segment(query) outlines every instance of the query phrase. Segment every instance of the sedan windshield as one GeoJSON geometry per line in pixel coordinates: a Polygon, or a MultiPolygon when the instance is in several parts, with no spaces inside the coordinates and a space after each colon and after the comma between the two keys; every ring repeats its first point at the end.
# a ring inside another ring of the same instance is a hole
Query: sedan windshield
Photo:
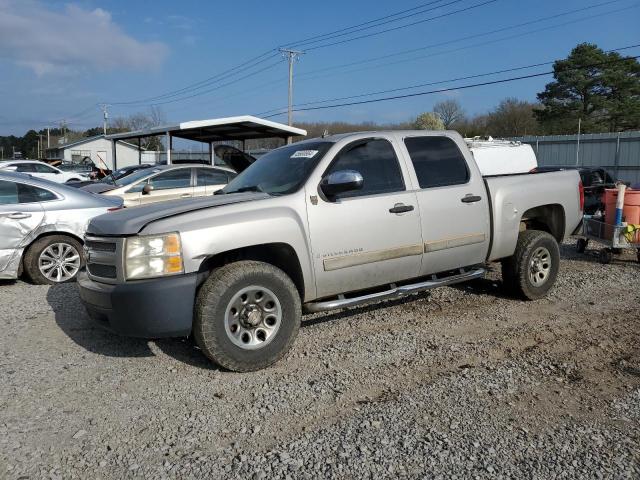
{"type": "Polygon", "coordinates": [[[303,142],[296,144],[284,146],[270,152],[261,157],[233,180],[220,193],[235,193],[249,191],[256,191],[268,193],[272,195],[281,195],[291,193],[299,189],[306,180],[319,161],[334,143],[327,141],[319,141],[315,142],[303,142]]]}

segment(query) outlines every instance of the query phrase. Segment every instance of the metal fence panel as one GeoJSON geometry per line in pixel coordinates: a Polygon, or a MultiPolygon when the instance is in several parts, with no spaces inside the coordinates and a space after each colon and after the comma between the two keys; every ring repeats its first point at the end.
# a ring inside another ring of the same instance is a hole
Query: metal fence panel
{"type": "Polygon", "coordinates": [[[640,131],[629,132],[575,135],[530,136],[510,138],[510,139],[530,144],[536,152],[539,166],[589,166],[605,168],[616,178],[632,184],[640,183],[640,131]]]}

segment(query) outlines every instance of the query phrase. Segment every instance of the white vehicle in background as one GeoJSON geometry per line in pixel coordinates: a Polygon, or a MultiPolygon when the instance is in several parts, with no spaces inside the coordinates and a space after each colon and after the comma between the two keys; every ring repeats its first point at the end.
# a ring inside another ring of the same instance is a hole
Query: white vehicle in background
{"type": "Polygon", "coordinates": [[[466,138],[465,141],[472,153],[480,171],[483,176],[489,176],[519,174],[531,172],[538,166],[535,153],[530,145],[515,141],[503,140],[496,140],[491,137],[485,138],[475,137],[473,138],[466,138]]]}
{"type": "Polygon", "coordinates": [[[185,164],[181,165],[161,165],[136,171],[132,174],[118,180],[111,184],[107,183],[95,183],[82,187],[81,190],[106,196],[122,198],[126,207],[179,199],[185,199],[212,195],[227,185],[237,175],[234,171],[225,167],[217,167],[195,164],[185,164]]]}
{"type": "Polygon", "coordinates": [[[88,175],[76,172],[65,172],[57,168],[40,161],[34,160],[12,160],[10,161],[0,162],[0,170],[17,172],[29,175],[58,183],[65,183],[75,181],[89,180],[88,175]]]}

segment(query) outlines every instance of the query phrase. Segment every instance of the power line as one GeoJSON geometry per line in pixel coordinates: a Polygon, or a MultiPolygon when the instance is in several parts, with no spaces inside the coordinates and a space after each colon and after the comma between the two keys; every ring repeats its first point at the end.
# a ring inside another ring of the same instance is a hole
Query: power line
{"type": "MultiPolygon", "coordinates": [[[[298,107],[318,104],[364,97],[383,94],[435,85],[444,84],[453,82],[478,78],[534,68],[554,63],[556,60],[505,69],[489,72],[442,80],[383,90],[348,96],[339,97],[296,104],[295,106],[298,107]]],[[[284,107],[280,108],[257,113],[257,117],[275,112],[279,112],[278,115],[283,113],[284,107]]],[[[640,44],[611,50],[607,52],[619,51],[633,48],[640,47],[640,44]]]]}
{"type": "Polygon", "coordinates": [[[230,85],[233,85],[242,80],[249,78],[272,68],[280,64],[281,60],[279,60],[263,68],[228,82],[206,90],[183,97],[177,98],[175,99],[151,103],[152,106],[156,106],[173,103],[186,100],[192,98],[198,97],[212,92],[220,89],[230,85]]]}
{"type": "Polygon", "coordinates": [[[242,73],[247,70],[264,63],[273,58],[278,57],[278,53],[274,51],[270,51],[271,55],[265,58],[261,58],[264,54],[233,68],[209,78],[178,90],[164,94],[139,100],[135,100],[122,102],[111,102],[112,105],[154,104],[159,100],[175,97],[195,91],[242,73]],[[234,72],[232,70],[239,70],[234,72]],[[260,59],[259,61],[255,60],[260,59]]]}
{"type": "MultiPolygon", "coordinates": [[[[409,98],[450,91],[467,89],[505,83],[544,76],[555,74],[554,70],[550,71],[490,81],[447,88],[401,95],[398,95],[376,99],[366,100],[321,106],[308,107],[302,108],[294,108],[293,112],[319,110],[366,104],[409,98]]],[[[564,69],[563,71],[569,71],[578,70],[596,67],[633,59],[639,59],[640,55],[636,56],[625,57],[619,60],[596,63],[573,68],[564,69]]],[[[263,117],[270,118],[283,114],[279,113],[263,117]]]]}
{"type": "Polygon", "coordinates": [[[434,5],[432,4],[440,3],[445,0],[436,0],[438,1],[425,3],[420,7],[416,7],[391,15],[372,21],[366,22],[362,24],[336,31],[330,34],[321,35],[308,39],[304,41],[294,42],[286,45],[293,46],[299,48],[305,45],[316,43],[331,39],[350,35],[362,31],[377,27],[409,18],[441,8],[449,6],[463,1],[465,0],[453,0],[448,3],[440,5],[421,11],[417,11],[424,7],[434,5]],[[414,12],[409,15],[401,16],[402,17],[387,20],[386,19],[409,12],[410,11],[414,12]],[[370,25],[373,23],[377,23],[374,25],[370,25]],[[381,20],[386,20],[378,23],[381,20]]]}
{"type": "MultiPolygon", "coordinates": [[[[371,24],[413,11],[415,11],[427,6],[442,2],[443,0],[435,0],[418,5],[418,6],[391,14],[368,21],[362,23],[323,34],[317,35],[293,42],[288,42],[290,43],[280,45],[279,47],[294,46],[298,46],[316,39],[329,36],[340,33],[360,27],[371,24]]],[[[372,28],[378,25],[375,25],[370,28],[372,28]]]]}
{"type": "MultiPolygon", "coordinates": [[[[228,77],[230,75],[236,74],[260,64],[278,55],[278,48],[272,48],[257,56],[217,74],[179,89],[155,96],[137,100],[118,102],[111,102],[111,104],[118,105],[134,104],[139,103],[150,103],[155,101],[173,97],[206,87],[212,83],[228,77]]],[[[428,2],[412,9],[405,10],[365,23],[372,23],[413,10],[418,9],[430,4],[441,2],[445,0],[438,0],[435,2],[428,2]]],[[[320,35],[311,38],[326,37],[331,37],[335,32],[320,35]]],[[[346,29],[359,27],[364,24],[359,24],[352,27],[346,29]]],[[[301,41],[302,43],[312,39],[308,38],[301,41]]],[[[347,30],[343,28],[341,31],[347,30]]]]}
{"type": "MultiPolygon", "coordinates": [[[[612,0],[588,6],[583,8],[572,10],[526,22],[483,33],[451,40],[417,48],[380,57],[375,57],[361,61],[327,68],[299,74],[295,77],[304,77],[317,72],[321,72],[325,70],[333,70],[345,66],[373,61],[377,59],[400,55],[407,52],[411,52],[448,44],[471,38],[488,35],[502,31],[516,28],[572,14],[622,1],[623,0],[612,0]]],[[[600,18],[605,15],[609,15],[640,6],[640,3],[633,6],[581,18],[562,23],[501,38],[447,50],[424,56],[400,60],[396,62],[379,65],[348,71],[343,73],[351,73],[372,68],[384,67],[408,61],[412,61],[420,59],[486,45],[496,43],[534,33],[564,26],[578,22],[585,21],[596,17],[600,18]]],[[[277,80],[261,84],[256,87],[252,88],[252,91],[280,82],[282,80],[277,80]]],[[[282,110],[287,107],[276,108],[257,114],[261,115],[282,110]]],[[[309,78],[322,78],[331,75],[322,75],[320,76],[313,76],[309,78]]],[[[236,96],[246,96],[239,92],[236,96]]],[[[313,103],[323,103],[321,102],[310,102],[313,103]]],[[[230,98],[225,95],[225,99],[230,98]]]]}
{"type": "Polygon", "coordinates": [[[424,19],[398,26],[367,34],[360,35],[355,37],[334,42],[315,46],[305,49],[308,51],[329,47],[379,35],[393,31],[395,31],[431,21],[451,16],[459,13],[463,13],[477,8],[497,2],[498,0],[486,0],[486,1],[467,7],[424,19]]]}
{"type": "MultiPolygon", "coordinates": [[[[359,65],[385,59],[429,49],[476,38],[490,35],[550,20],[604,6],[619,2],[624,0],[610,0],[607,1],[545,17],[481,33],[460,37],[455,39],[423,46],[406,50],[399,51],[389,54],[332,66],[301,73],[299,76],[304,77],[317,73],[359,65]]],[[[597,16],[615,13],[631,8],[636,8],[639,4],[633,6],[601,14],[597,16]]],[[[588,17],[574,21],[582,21],[593,17],[588,17]]],[[[568,23],[558,25],[552,28],[568,24],[568,23]]]]}
{"type": "MultiPolygon", "coordinates": [[[[148,103],[157,104],[156,100],[174,97],[192,91],[198,90],[230,76],[235,75],[266,61],[276,56],[275,49],[271,49],[261,55],[217,75],[178,90],[161,95],[140,100],[136,100],[125,102],[109,102],[113,105],[140,104],[148,103]],[[261,58],[269,55],[267,58],[261,58]],[[224,75],[225,77],[219,78],[224,75]]],[[[308,50],[323,48],[333,45],[341,44],[359,39],[373,36],[408,27],[471,10],[485,5],[497,2],[498,0],[487,0],[483,2],[461,9],[407,24],[349,39],[345,39],[331,44],[320,45],[312,47],[308,50]]],[[[436,7],[438,8],[456,3],[464,0],[455,0],[447,4],[436,7]]],[[[330,40],[334,36],[329,36],[323,40],[330,40]]],[[[373,25],[366,28],[373,28],[378,25],[373,25]]],[[[403,17],[393,21],[397,21],[407,17],[403,17]]],[[[185,98],[193,98],[191,96],[185,98]]],[[[378,19],[371,22],[380,20],[378,19]]]]}

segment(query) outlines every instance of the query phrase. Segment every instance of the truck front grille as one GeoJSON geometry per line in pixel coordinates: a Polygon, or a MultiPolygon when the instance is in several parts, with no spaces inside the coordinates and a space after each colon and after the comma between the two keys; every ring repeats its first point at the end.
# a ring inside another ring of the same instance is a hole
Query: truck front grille
{"type": "Polygon", "coordinates": [[[87,271],[90,278],[107,283],[115,283],[121,276],[119,275],[120,267],[121,249],[124,239],[118,238],[98,237],[87,235],[85,239],[85,256],[87,260],[87,271]]]}
{"type": "Polygon", "coordinates": [[[108,252],[116,252],[116,243],[106,242],[105,241],[87,240],[86,243],[87,248],[95,251],[108,252]]]}

